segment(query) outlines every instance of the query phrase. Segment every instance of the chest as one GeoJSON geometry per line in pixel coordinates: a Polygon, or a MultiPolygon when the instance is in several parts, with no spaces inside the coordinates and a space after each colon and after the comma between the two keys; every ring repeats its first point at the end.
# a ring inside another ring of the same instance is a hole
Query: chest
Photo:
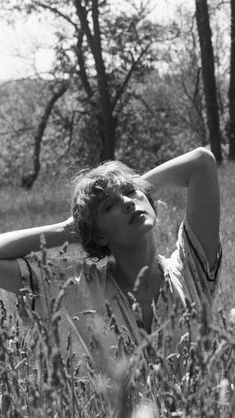
{"type": "Polygon", "coordinates": [[[158,279],[154,284],[149,290],[144,292],[139,296],[138,301],[140,305],[142,313],[142,318],[144,325],[145,328],[148,333],[151,333],[151,329],[153,318],[153,303],[156,307],[157,306],[160,298],[159,297],[160,291],[163,285],[163,280],[164,280],[163,276],[158,276],[158,279]]]}
{"type": "Polygon", "coordinates": [[[153,317],[153,312],[152,307],[151,305],[147,305],[143,307],[142,308],[142,317],[145,329],[148,332],[146,333],[151,333],[151,329],[153,317]]]}

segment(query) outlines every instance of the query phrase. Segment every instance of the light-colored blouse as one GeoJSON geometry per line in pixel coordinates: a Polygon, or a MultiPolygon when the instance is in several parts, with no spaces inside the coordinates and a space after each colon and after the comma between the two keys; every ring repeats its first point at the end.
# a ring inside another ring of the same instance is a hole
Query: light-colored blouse
{"type": "MultiPolygon", "coordinates": [[[[91,341],[98,340],[108,353],[117,347],[117,334],[112,326],[110,330],[110,319],[107,314],[106,303],[110,308],[120,330],[125,334],[129,334],[134,347],[143,341],[143,332],[140,327],[141,309],[133,310],[128,297],[122,292],[113,275],[110,261],[101,266],[89,263],[85,260],[81,262],[67,258],[49,260],[49,267],[51,272],[48,276],[48,267],[40,267],[38,262],[30,256],[25,259],[18,259],[24,285],[29,287],[35,296],[33,300],[33,309],[46,321],[50,320],[52,314],[50,303],[53,297],[57,297],[63,293],[60,309],[61,318],[59,327],[60,331],[62,351],[66,352],[68,337],[72,342],[72,349],[75,354],[75,358],[79,358],[81,353],[92,350],[91,341]]],[[[187,301],[195,304],[195,310],[199,312],[202,300],[207,304],[209,316],[211,315],[212,302],[218,280],[221,263],[221,244],[218,245],[217,259],[213,271],[211,271],[203,248],[186,220],[185,219],[179,230],[176,249],[169,258],[157,256],[164,273],[164,278],[159,295],[153,306],[154,312],[151,329],[153,334],[162,324],[172,322],[172,314],[177,303],[182,307],[186,307],[187,301]]],[[[178,326],[171,328],[171,336],[168,335],[168,351],[177,351],[180,340],[185,332],[185,327],[178,326]]],[[[167,325],[163,335],[167,338],[167,325]]]]}

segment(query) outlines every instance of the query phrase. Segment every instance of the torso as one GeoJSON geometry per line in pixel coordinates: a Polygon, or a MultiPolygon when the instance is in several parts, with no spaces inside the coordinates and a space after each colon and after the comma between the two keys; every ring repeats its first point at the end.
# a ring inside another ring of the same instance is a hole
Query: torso
{"type": "Polygon", "coordinates": [[[151,332],[151,328],[153,317],[153,312],[151,304],[146,304],[146,306],[142,306],[142,311],[143,321],[145,326],[146,332],[150,334],[151,332]]]}
{"type": "MultiPolygon", "coordinates": [[[[153,300],[156,305],[163,281],[164,275],[163,269],[157,257],[156,262],[152,269],[151,276],[151,280],[146,284],[145,280],[139,283],[138,290],[134,295],[137,301],[140,305],[142,312],[142,316],[144,324],[145,330],[149,333],[151,332],[151,328],[153,317],[153,311],[152,306],[153,300]]],[[[122,280],[116,280],[122,291],[126,294],[128,299],[128,292],[133,292],[133,289],[125,287],[125,282],[123,285],[122,280]]],[[[114,269],[112,269],[114,277],[115,277],[114,269]]]]}
{"type": "Polygon", "coordinates": [[[164,276],[163,272],[161,267],[155,277],[155,285],[147,295],[145,295],[144,299],[140,299],[139,302],[141,306],[142,310],[143,321],[145,326],[146,331],[151,334],[151,328],[153,317],[153,311],[152,306],[153,300],[156,305],[159,295],[164,276]]]}

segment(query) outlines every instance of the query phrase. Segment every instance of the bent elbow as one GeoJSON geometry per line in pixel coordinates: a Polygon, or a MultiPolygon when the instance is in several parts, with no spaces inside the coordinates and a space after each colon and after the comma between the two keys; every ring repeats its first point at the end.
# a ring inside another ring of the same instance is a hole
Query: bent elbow
{"type": "Polygon", "coordinates": [[[212,152],[206,148],[202,147],[200,147],[196,149],[197,156],[197,160],[199,164],[203,169],[207,168],[216,170],[217,169],[217,165],[216,160],[212,152]]]}

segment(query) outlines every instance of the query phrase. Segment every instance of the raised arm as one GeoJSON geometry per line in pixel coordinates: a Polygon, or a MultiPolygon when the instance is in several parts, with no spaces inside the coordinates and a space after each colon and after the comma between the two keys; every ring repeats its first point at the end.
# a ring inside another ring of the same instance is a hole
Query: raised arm
{"type": "Polygon", "coordinates": [[[46,242],[47,249],[48,248],[56,247],[62,245],[65,241],[72,242],[73,238],[70,228],[72,225],[72,217],[67,220],[59,223],[44,226],[25,229],[4,233],[0,235],[0,259],[14,259],[19,257],[23,257],[33,251],[38,251],[40,248],[40,240],[42,235],[44,235],[46,242]]]}
{"type": "Polygon", "coordinates": [[[159,194],[159,188],[169,185],[174,187],[178,186],[187,188],[186,216],[189,223],[204,249],[211,269],[215,264],[219,235],[220,209],[219,187],[218,183],[217,168],[215,159],[212,153],[204,148],[201,147],[171,160],[157,167],[142,176],[153,185],[153,195],[157,190],[159,194]]]}
{"type": "Polygon", "coordinates": [[[78,237],[75,238],[71,231],[73,219],[69,218],[68,220],[55,224],[32,228],[15,231],[4,233],[0,235],[0,287],[12,292],[17,293],[22,287],[21,275],[16,258],[24,257],[33,251],[38,251],[40,248],[40,242],[42,234],[43,234],[46,240],[47,248],[50,248],[60,246],[67,241],[69,242],[78,241],[78,237]]]}

